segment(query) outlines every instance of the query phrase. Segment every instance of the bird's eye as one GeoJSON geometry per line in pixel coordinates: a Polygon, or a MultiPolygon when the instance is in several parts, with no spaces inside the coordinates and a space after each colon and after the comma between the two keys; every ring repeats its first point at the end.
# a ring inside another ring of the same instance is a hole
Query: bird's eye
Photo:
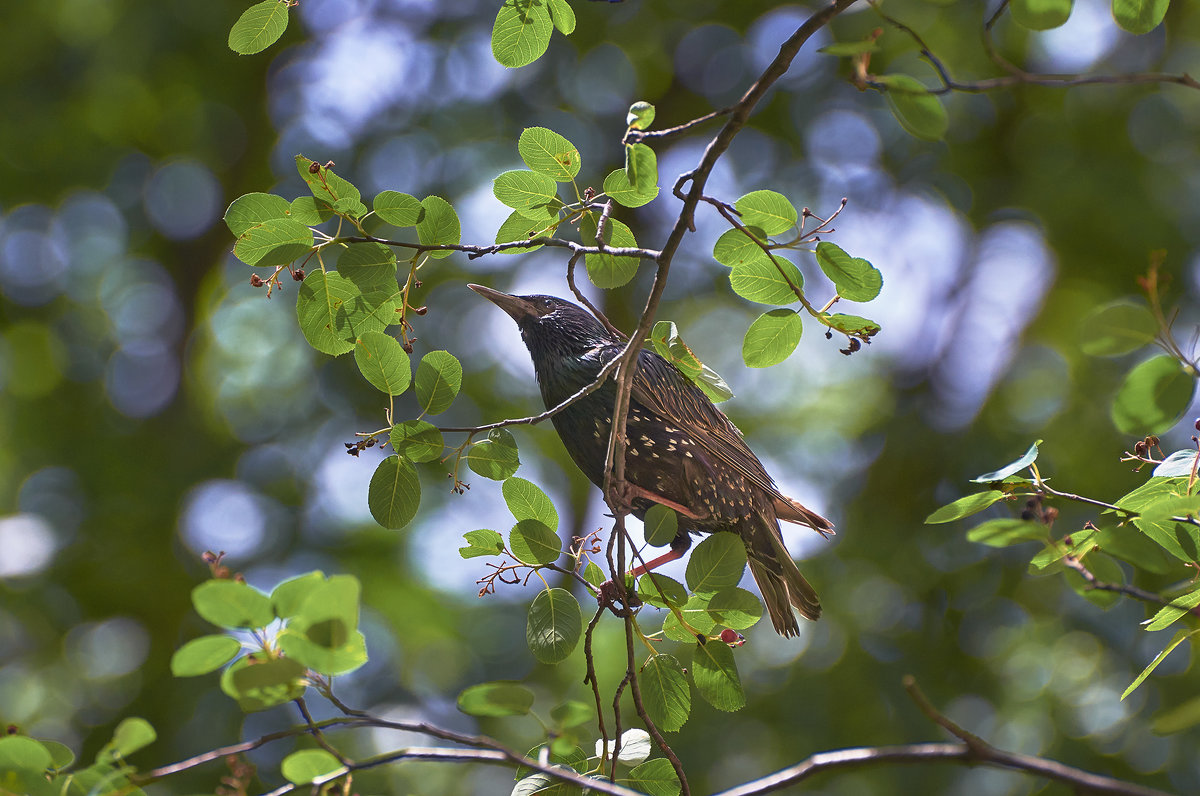
{"type": "Polygon", "coordinates": [[[552,301],[548,298],[543,298],[541,301],[542,308],[547,311],[550,311],[553,307],[552,301]]]}

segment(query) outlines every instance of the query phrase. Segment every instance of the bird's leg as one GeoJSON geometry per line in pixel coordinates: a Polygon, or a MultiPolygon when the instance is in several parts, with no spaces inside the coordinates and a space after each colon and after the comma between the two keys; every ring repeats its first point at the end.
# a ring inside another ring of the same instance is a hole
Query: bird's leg
{"type": "MultiPolygon", "coordinates": [[[[681,558],[690,547],[691,542],[690,535],[684,530],[678,534],[672,542],[668,552],[640,565],[629,571],[628,575],[635,578],[664,564],[681,558]]],[[[601,605],[611,605],[616,595],[616,588],[613,580],[608,580],[599,586],[598,600],[601,605]]]]}
{"type": "MultiPolygon", "coordinates": [[[[699,513],[652,491],[636,485],[627,480],[623,483],[624,489],[618,494],[613,494],[614,507],[618,505],[628,510],[632,509],[634,500],[639,498],[663,505],[675,511],[682,516],[689,519],[697,520],[708,519],[708,512],[699,513]]],[[[688,546],[684,546],[680,554],[686,551],[688,546]]],[[[665,559],[664,563],[675,559],[665,559]]]]}

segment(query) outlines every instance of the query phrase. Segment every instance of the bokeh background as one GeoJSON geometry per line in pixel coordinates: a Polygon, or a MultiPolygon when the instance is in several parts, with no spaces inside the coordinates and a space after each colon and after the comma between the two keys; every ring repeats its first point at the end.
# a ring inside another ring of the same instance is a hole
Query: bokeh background
{"type": "MultiPolygon", "coordinates": [[[[384,425],[382,402],[345,357],[333,361],[309,349],[295,325],[293,282],[269,299],[251,286],[220,217],[230,200],[251,190],[303,195],[293,155],[332,161],[369,196],[382,189],[446,196],[461,215],[465,242],[489,243],[509,211],[491,196],[491,178],[520,164],[514,142],[524,126],[550,126],[581,149],[585,185],[620,165],[625,108],[636,99],[656,103],[661,127],[733,102],[810,9],[755,0],[630,0],[622,4],[574,2],[580,26],[531,67],[505,71],[490,56],[491,0],[301,0],[283,42],[260,56],[236,57],[224,44],[242,3],[50,0],[6,8],[0,51],[0,433],[0,719],[92,756],[124,715],[148,717],[161,737],[133,760],[146,769],[294,722],[290,707],[245,717],[210,677],[177,681],[167,671],[171,651],[208,628],[191,610],[188,591],[208,575],[199,554],[218,549],[259,588],[316,568],[360,577],[370,663],[342,680],[341,697],[376,712],[491,733],[518,748],[536,744],[540,730],[532,718],[478,724],[453,707],[459,689],[488,679],[525,679],[539,691],[538,711],[585,694],[578,655],[555,670],[536,665],[524,645],[524,589],[477,598],[482,562],[457,557],[463,531],[511,525],[496,483],[474,477],[465,496],[452,495],[443,468],[423,465],[423,511],[406,531],[383,531],[369,517],[365,495],[378,450],[349,458],[342,443],[384,425]]],[[[1112,501],[1145,480],[1117,459],[1134,441],[1117,434],[1107,412],[1120,377],[1139,357],[1100,361],[1080,353],[1077,325],[1090,308],[1135,290],[1152,250],[1165,249],[1181,340],[1191,341],[1200,262],[1200,92],[1172,84],[1018,88],[946,97],[952,123],[945,143],[918,142],[899,129],[879,94],[854,89],[846,64],[815,49],[886,25],[862,3],[809,44],[714,172],[709,192],[726,200],[768,187],[825,216],[849,197],[833,240],[883,271],[883,295],[860,311],[884,327],[871,346],[846,358],[812,326],[789,361],[764,372],[741,365],[740,337],[762,308],[735,297],[710,250],[724,223],[703,207],[676,260],[661,312],[738,394],[725,407],[785,489],[838,523],[832,543],[791,533],[788,543],[821,593],[827,613],[792,641],[757,627],[737,656],[750,704],[732,716],[698,703],[676,746],[700,793],[742,782],[825,749],[940,739],[900,688],[907,672],[957,721],[999,745],[1184,793],[1200,791],[1198,732],[1156,733],[1155,717],[1200,695],[1186,644],[1125,702],[1117,697],[1167,640],[1137,627],[1147,610],[1127,600],[1104,612],[1053,578],[1025,574],[1031,547],[1000,551],[967,542],[960,525],[923,526],[933,508],[970,491],[967,479],[1014,459],[1041,437],[1043,467],[1061,488],[1112,501]]],[[[511,321],[463,287],[470,280],[521,292],[566,293],[561,252],[437,260],[423,272],[416,354],[444,347],[465,363],[465,392],[442,420],[456,426],[527,414],[539,407],[531,367],[511,321]]],[[[1064,28],[1033,35],[1002,19],[995,34],[1005,55],[1033,70],[1052,72],[1200,72],[1200,14],[1193,3],[1173,2],[1165,27],[1138,38],[1118,30],[1103,0],[1079,0],[1064,28]]],[[[809,792],[835,794],[1056,792],[1031,777],[939,765],[824,776],[809,792]]],[[[982,53],[981,25],[996,4],[896,1],[887,10],[914,26],[962,80],[998,74],[982,53]]],[[[545,486],[573,533],[608,527],[599,496],[575,471],[549,426],[517,431],[523,476],[545,486]]],[[[506,769],[406,763],[355,779],[359,793],[508,793],[506,769]]],[[[657,150],[663,197],[639,211],[617,211],[647,246],[658,246],[678,209],[668,187],[697,161],[712,128],[657,150]]],[[[935,79],[908,37],[888,28],[871,69],[935,79]]],[[[629,328],[643,304],[650,269],[629,285],[598,297],[616,324],[629,328]]],[[[610,694],[623,667],[623,640],[610,620],[598,637],[602,682],[610,694]]],[[[153,786],[152,793],[210,793],[223,769],[218,765],[153,786]]],[[[358,754],[395,748],[417,739],[382,732],[343,740],[358,754]]],[[[251,756],[274,787],[284,743],[251,756]]],[[[1188,445],[1190,418],[1163,439],[1167,451],[1188,445]]],[[[1092,514],[1067,507],[1057,528],[1079,528],[1092,514]]],[[[813,298],[824,300],[820,270],[802,260],[813,298]]],[[[400,419],[419,413],[409,395],[397,402],[400,419]]]]}

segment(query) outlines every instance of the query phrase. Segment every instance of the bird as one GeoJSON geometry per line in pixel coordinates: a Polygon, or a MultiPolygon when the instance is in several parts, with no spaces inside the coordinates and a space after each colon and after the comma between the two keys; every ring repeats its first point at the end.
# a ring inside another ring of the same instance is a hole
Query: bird
{"type": "MultiPolygon", "coordinates": [[[[633,381],[626,425],[625,477],[631,512],[641,520],[655,502],[675,509],[680,529],[668,552],[632,571],[636,575],[682,556],[690,546],[691,534],[730,532],[738,534],[746,547],[749,565],[775,630],[786,638],[800,633],[793,607],[807,619],[817,620],[822,612],[819,597],[785,548],[778,519],[806,526],[825,536],[834,532],[832,522],[780,492],[735,425],[671,363],[652,350],[641,349],[633,381]]],[[[627,343],[588,311],[569,301],[549,295],[513,295],[476,284],[467,286],[499,307],[515,321],[530,355],[545,407],[553,408],[592,382],[605,364],[621,354],[627,343]]],[[[601,387],[550,417],[572,460],[592,483],[602,488],[616,387],[614,378],[607,379],[601,387]]]]}

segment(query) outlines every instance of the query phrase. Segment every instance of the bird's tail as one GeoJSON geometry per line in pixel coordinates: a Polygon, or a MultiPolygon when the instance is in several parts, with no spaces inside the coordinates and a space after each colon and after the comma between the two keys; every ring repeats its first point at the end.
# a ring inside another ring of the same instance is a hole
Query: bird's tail
{"type": "Polygon", "coordinates": [[[756,521],[751,532],[744,535],[751,572],[761,592],[775,630],[785,637],[798,635],[799,627],[792,609],[796,608],[806,619],[817,620],[821,613],[820,600],[814,588],[802,575],[784,545],[777,523],[773,519],[761,518],[756,521]]]}
{"type": "Polygon", "coordinates": [[[778,519],[792,523],[806,525],[826,537],[834,535],[834,526],[832,522],[793,499],[778,495],[773,502],[773,508],[778,519]]]}

